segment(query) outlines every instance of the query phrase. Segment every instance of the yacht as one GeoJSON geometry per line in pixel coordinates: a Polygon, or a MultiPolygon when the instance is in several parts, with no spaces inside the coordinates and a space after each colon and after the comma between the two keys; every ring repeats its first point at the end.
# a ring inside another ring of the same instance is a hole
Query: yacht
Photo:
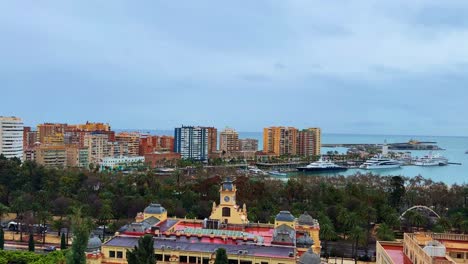
{"type": "Polygon", "coordinates": [[[439,154],[435,154],[429,153],[429,155],[427,155],[421,158],[415,160],[413,164],[417,166],[444,166],[448,164],[448,159],[444,157],[439,154]]]}
{"type": "Polygon", "coordinates": [[[340,166],[330,161],[324,161],[321,157],[318,161],[310,163],[310,164],[304,167],[298,167],[297,170],[300,171],[314,171],[318,172],[329,171],[346,171],[347,169],[346,167],[340,166]]]}
{"type": "Polygon", "coordinates": [[[359,168],[364,169],[388,169],[397,168],[401,167],[401,163],[399,161],[392,159],[386,157],[381,155],[376,155],[362,164],[359,168]]]}

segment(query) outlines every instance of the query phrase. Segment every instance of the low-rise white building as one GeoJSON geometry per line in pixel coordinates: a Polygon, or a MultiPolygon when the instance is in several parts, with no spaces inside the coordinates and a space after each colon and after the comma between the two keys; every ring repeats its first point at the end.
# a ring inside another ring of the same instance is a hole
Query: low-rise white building
{"type": "Polygon", "coordinates": [[[99,164],[100,166],[100,171],[107,170],[125,170],[126,168],[133,167],[144,164],[145,159],[143,156],[139,156],[131,157],[122,156],[120,157],[106,157],[101,160],[99,164]]]}

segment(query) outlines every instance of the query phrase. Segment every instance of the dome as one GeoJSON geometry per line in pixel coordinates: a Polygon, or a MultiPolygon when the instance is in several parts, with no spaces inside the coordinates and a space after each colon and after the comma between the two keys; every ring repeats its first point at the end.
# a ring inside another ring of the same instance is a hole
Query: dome
{"type": "Polygon", "coordinates": [[[96,236],[93,236],[89,238],[86,250],[88,252],[92,252],[100,250],[102,243],[100,239],[96,236]]]}
{"type": "Polygon", "coordinates": [[[317,254],[313,253],[311,249],[309,247],[309,250],[303,254],[300,258],[298,262],[300,264],[319,264],[321,263],[321,259],[320,258],[317,254]]]}
{"type": "Polygon", "coordinates": [[[304,212],[298,219],[299,224],[302,225],[314,225],[315,222],[312,216],[311,216],[306,212],[304,212]]]}
{"type": "Polygon", "coordinates": [[[144,213],[147,214],[161,214],[167,211],[166,210],[166,209],[159,204],[157,204],[153,203],[149,205],[149,206],[144,209],[144,213]]]}
{"type": "Polygon", "coordinates": [[[314,243],[314,242],[312,238],[306,234],[306,235],[303,236],[297,239],[297,245],[299,245],[305,247],[310,247],[315,244],[314,243]]]}
{"type": "Polygon", "coordinates": [[[280,213],[276,215],[276,216],[275,220],[278,221],[288,222],[292,222],[296,219],[295,218],[289,211],[280,211],[280,213]]]}

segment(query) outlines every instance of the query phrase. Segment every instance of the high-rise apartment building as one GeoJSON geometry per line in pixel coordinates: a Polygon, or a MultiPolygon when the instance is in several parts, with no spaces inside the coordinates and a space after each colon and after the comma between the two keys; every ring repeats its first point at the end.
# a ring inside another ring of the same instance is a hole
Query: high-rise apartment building
{"type": "Polygon", "coordinates": [[[302,130],[298,132],[297,149],[297,154],[303,156],[316,156],[320,155],[321,149],[321,129],[319,128],[308,128],[302,130]]]}
{"type": "Polygon", "coordinates": [[[36,148],[35,157],[36,162],[44,166],[63,168],[66,166],[67,157],[66,153],[66,149],[64,145],[60,145],[62,146],[40,146],[36,148]]]}
{"type": "Polygon", "coordinates": [[[278,156],[283,155],[297,155],[297,134],[298,130],[293,127],[270,127],[268,128],[264,128],[263,137],[264,144],[263,151],[266,153],[273,153],[278,156]]]}
{"type": "Polygon", "coordinates": [[[239,150],[242,151],[258,151],[258,140],[256,139],[247,138],[245,139],[239,139],[239,150]]]}
{"type": "Polygon", "coordinates": [[[174,137],[170,136],[161,136],[159,139],[159,141],[160,149],[166,151],[173,151],[174,147],[174,141],[175,141],[174,137]]]}
{"type": "Polygon", "coordinates": [[[205,127],[206,130],[208,135],[208,154],[211,154],[217,151],[217,136],[218,138],[217,129],[214,127],[205,127]]]}
{"type": "Polygon", "coordinates": [[[77,146],[67,146],[66,149],[66,165],[67,167],[71,167],[88,168],[89,164],[89,160],[88,162],[89,157],[88,152],[88,148],[81,148],[77,146]]]}
{"type": "Polygon", "coordinates": [[[235,151],[239,151],[239,141],[238,134],[234,129],[230,128],[227,128],[221,132],[220,135],[220,151],[227,153],[230,153],[235,151]]]}
{"type": "Polygon", "coordinates": [[[109,140],[108,134],[103,134],[95,132],[85,135],[84,140],[84,146],[88,148],[89,162],[96,165],[105,157],[113,156],[112,149],[112,144],[109,140]]]}
{"type": "Polygon", "coordinates": [[[175,128],[175,138],[174,151],[181,154],[181,159],[208,160],[209,129],[205,127],[183,126],[179,128],[175,128]]]}
{"type": "Polygon", "coordinates": [[[57,134],[61,134],[63,135],[67,126],[67,124],[55,123],[43,123],[45,124],[41,124],[37,125],[37,133],[38,141],[41,143],[45,143],[47,137],[55,136],[57,134]]]}
{"type": "Polygon", "coordinates": [[[129,157],[134,156],[138,156],[139,152],[140,134],[138,133],[120,133],[115,136],[115,138],[116,142],[120,144],[124,148],[126,149],[126,153],[124,152],[122,156],[126,156],[129,157]]]}
{"type": "Polygon", "coordinates": [[[23,159],[23,127],[24,127],[22,119],[17,117],[6,117],[0,116],[0,154],[4,155],[7,158],[15,158],[23,159]]]}

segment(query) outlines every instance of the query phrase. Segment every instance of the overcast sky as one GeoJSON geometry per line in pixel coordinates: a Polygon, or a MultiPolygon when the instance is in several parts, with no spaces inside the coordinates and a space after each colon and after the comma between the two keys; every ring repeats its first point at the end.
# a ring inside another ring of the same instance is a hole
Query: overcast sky
{"type": "Polygon", "coordinates": [[[0,115],[14,115],[22,117],[28,126],[43,122],[62,122],[75,123],[89,121],[109,122],[114,128],[169,129],[181,125],[212,125],[221,128],[229,126],[241,131],[260,131],[265,126],[280,125],[303,127],[322,127],[324,133],[399,134],[422,135],[468,135],[468,1],[395,0],[357,1],[336,0],[240,1],[119,1],[115,0],[43,1],[0,0],[0,115]]]}

